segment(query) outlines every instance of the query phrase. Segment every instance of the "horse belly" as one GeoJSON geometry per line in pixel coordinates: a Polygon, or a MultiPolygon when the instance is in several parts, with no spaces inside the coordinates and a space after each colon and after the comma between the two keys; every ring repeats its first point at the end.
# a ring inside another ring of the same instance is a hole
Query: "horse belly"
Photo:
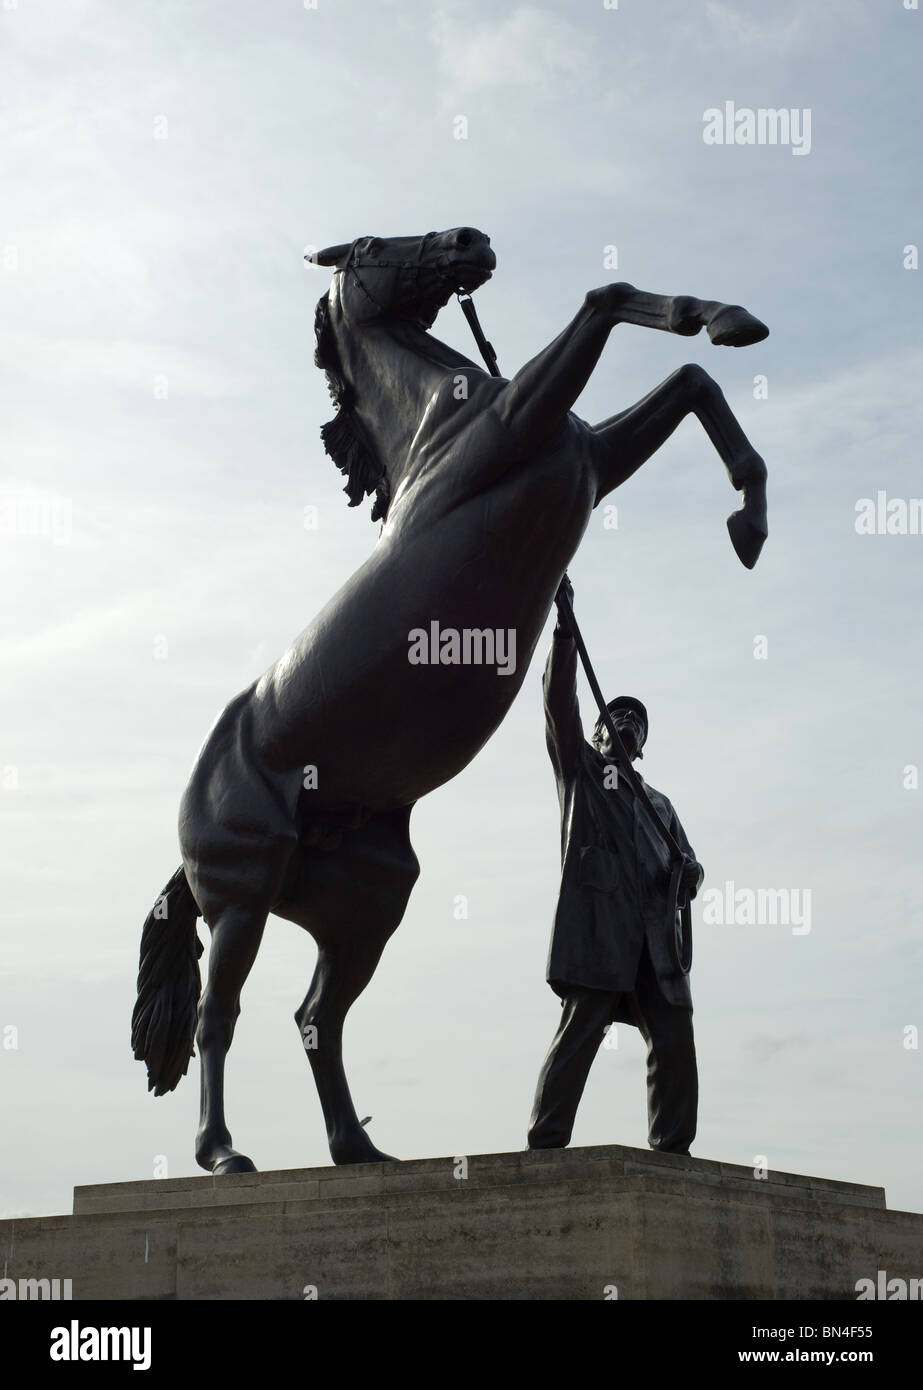
{"type": "Polygon", "coordinates": [[[523,517],[521,477],[436,518],[416,518],[413,525],[380,542],[374,553],[255,688],[254,729],[263,761],[276,775],[305,777],[304,807],[322,814],[331,808],[373,810],[413,802],[460,772],[494,733],[520,689],[562,573],[584,529],[592,504],[590,484],[567,478],[561,488],[542,487],[541,468],[533,484],[543,499],[523,517]]]}

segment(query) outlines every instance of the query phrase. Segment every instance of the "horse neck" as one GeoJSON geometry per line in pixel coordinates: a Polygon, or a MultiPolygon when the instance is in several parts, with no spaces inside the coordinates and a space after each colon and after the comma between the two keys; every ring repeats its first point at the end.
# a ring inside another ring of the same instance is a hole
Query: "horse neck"
{"type": "Polygon", "coordinates": [[[382,319],[353,330],[344,330],[341,318],[337,335],[339,356],[355,395],[354,409],[388,473],[393,497],[409,459],[410,447],[433,396],[445,377],[461,370],[478,370],[477,365],[415,324],[406,320],[382,319]]]}

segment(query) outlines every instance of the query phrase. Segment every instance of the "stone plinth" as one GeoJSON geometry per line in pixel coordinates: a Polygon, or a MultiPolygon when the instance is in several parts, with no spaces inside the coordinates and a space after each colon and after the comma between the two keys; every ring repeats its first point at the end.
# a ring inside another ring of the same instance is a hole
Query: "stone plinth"
{"type": "Polygon", "coordinates": [[[884,1272],[907,1280],[923,1276],[923,1215],[886,1210],[884,1189],[781,1172],[758,1181],[750,1168],[614,1146],[473,1156],[464,1161],[448,1158],[384,1164],[277,1171],[216,1178],[207,1176],[77,1187],[73,1215],[0,1221],[0,1248],[10,1278],[72,1279],[74,1299],[302,1299],[314,1289],[320,1299],[605,1299],[722,1299],[855,1299],[857,1281],[884,1272]]]}

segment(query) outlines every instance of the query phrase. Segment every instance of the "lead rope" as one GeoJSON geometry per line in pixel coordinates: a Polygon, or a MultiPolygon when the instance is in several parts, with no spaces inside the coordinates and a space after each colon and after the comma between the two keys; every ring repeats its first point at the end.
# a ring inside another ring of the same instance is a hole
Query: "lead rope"
{"type": "MultiPolygon", "coordinates": [[[[565,572],[555,598],[558,612],[574,639],[591,691],[599,709],[600,717],[609,734],[619,768],[660,834],[673,861],[669,901],[675,905],[670,937],[674,962],[683,975],[689,975],[692,959],[691,912],[688,894],[682,890],[681,877],[686,858],[682,849],[654,806],[643,782],[634,768],[605,702],[564,585],[568,578],[565,572]],[[679,923],[675,918],[679,909],[679,923]]],[[[488,370],[493,378],[501,375],[494,349],[483,333],[471,295],[458,290],[457,297],[488,370]]]]}

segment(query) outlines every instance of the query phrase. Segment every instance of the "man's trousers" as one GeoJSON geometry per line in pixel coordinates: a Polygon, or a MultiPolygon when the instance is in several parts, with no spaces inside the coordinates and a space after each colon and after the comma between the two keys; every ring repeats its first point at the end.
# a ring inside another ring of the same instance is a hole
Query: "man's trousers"
{"type": "MultiPolygon", "coordinates": [[[[670,1004],[661,994],[645,944],[640,963],[635,991],[640,1029],[648,1047],[647,1070],[649,1145],[654,1150],[687,1154],[696,1132],[698,1083],[691,1010],[670,1004]]],[[[619,996],[606,991],[574,986],[564,996],[561,1022],[539,1076],[528,1138],[529,1149],[564,1147],[570,1142],[575,1117],[590,1069],[619,996]]]]}

